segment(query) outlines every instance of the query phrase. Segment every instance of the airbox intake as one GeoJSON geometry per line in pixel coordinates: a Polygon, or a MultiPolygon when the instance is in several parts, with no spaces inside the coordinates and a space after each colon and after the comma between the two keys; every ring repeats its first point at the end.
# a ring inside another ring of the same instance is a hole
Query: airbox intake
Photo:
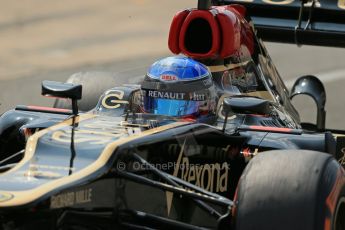
{"type": "Polygon", "coordinates": [[[197,59],[223,59],[232,55],[240,49],[241,45],[245,39],[241,39],[241,36],[252,36],[252,33],[248,34],[245,30],[247,30],[243,24],[244,19],[245,9],[237,5],[235,6],[215,6],[208,10],[191,9],[178,12],[174,17],[170,27],[169,40],[168,42],[170,50],[175,54],[181,54],[197,59]]]}

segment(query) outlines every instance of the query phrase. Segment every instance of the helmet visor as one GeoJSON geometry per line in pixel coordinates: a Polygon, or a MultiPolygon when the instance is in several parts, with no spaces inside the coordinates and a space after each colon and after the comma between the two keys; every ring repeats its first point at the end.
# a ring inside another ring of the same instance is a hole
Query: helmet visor
{"type": "Polygon", "coordinates": [[[205,103],[204,101],[179,100],[170,99],[154,98],[145,96],[143,97],[144,103],[144,109],[146,113],[150,113],[159,115],[174,116],[181,116],[192,115],[198,113],[200,109],[205,103]]]}

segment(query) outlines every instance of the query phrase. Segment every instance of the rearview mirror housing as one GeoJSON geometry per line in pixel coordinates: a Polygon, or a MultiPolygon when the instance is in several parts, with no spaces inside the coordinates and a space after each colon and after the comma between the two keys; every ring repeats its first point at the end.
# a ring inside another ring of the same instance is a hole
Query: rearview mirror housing
{"type": "Polygon", "coordinates": [[[69,83],[64,83],[52,81],[43,81],[42,83],[42,87],[41,94],[44,96],[50,96],[54,97],[71,99],[72,101],[72,110],[74,115],[78,115],[78,107],[77,100],[80,100],[82,97],[82,85],[76,85],[69,83]]]}
{"type": "Polygon", "coordinates": [[[266,100],[260,98],[250,97],[238,97],[232,96],[234,97],[230,97],[224,98],[223,105],[223,109],[225,113],[232,111],[235,113],[248,114],[258,114],[265,115],[270,114],[271,111],[270,106],[270,102],[266,100]]]}
{"type": "Polygon", "coordinates": [[[225,118],[223,128],[223,132],[225,131],[227,120],[230,112],[232,112],[242,114],[256,114],[265,115],[270,114],[271,110],[271,105],[269,101],[260,98],[250,97],[242,97],[230,96],[232,97],[228,97],[224,98],[223,103],[223,110],[225,114],[225,118]]]}
{"type": "Polygon", "coordinates": [[[43,81],[42,84],[42,89],[41,94],[44,96],[49,96],[61,98],[65,98],[78,100],[82,98],[82,86],[80,85],[75,85],[70,83],[66,83],[51,81],[43,81]]]}

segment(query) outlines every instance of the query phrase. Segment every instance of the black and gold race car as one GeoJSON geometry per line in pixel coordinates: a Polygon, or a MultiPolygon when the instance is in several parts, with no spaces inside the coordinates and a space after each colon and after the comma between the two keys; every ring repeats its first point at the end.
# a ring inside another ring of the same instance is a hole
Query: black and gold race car
{"type": "Polygon", "coordinates": [[[335,230],[345,229],[345,131],[326,129],[325,124],[325,108],[326,95],[322,83],[315,76],[304,76],[297,80],[290,93],[283,83],[260,37],[270,41],[345,47],[344,11],[345,1],[322,0],[309,2],[289,0],[199,1],[197,8],[187,9],[176,14],[171,25],[169,37],[169,48],[175,54],[181,54],[203,63],[211,72],[217,95],[217,108],[213,118],[206,121],[176,116],[166,116],[143,112],[141,107],[143,90],[141,85],[110,86],[100,95],[85,91],[82,98],[82,86],[86,84],[102,84],[97,74],[75,75],[69,80],[75,84],[46,81],[42,82],[42,95],[57,97],[54,108],[34,106],[19,106],[3,114],[0,119],[0,230],[27,229],[196,229],[297,229],[310,230],[314,229],[335,230]],[[317,104],[316,124],[301,123],[297,112],[291,103],[291,99],[298,94],[310,95],[317,104]],[[62,99],[70,99],[70,104],[62,99]]]}

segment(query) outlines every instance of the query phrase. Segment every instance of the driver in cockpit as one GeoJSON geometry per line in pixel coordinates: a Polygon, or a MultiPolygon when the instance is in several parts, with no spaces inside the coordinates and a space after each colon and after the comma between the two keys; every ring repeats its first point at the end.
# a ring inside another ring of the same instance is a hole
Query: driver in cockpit
{"type": "Polygon", "coordinates": [[[207,67],[200,63],[190,58],[181,56],[174,56],[161,59],[150,66],[141,87],[142,101],[141,108],[144,113],[169,116],[185,119],[192,119],[201,122],[207,122],[215,119],[217,98],[216,91],[211,74],[207,67]]]}

